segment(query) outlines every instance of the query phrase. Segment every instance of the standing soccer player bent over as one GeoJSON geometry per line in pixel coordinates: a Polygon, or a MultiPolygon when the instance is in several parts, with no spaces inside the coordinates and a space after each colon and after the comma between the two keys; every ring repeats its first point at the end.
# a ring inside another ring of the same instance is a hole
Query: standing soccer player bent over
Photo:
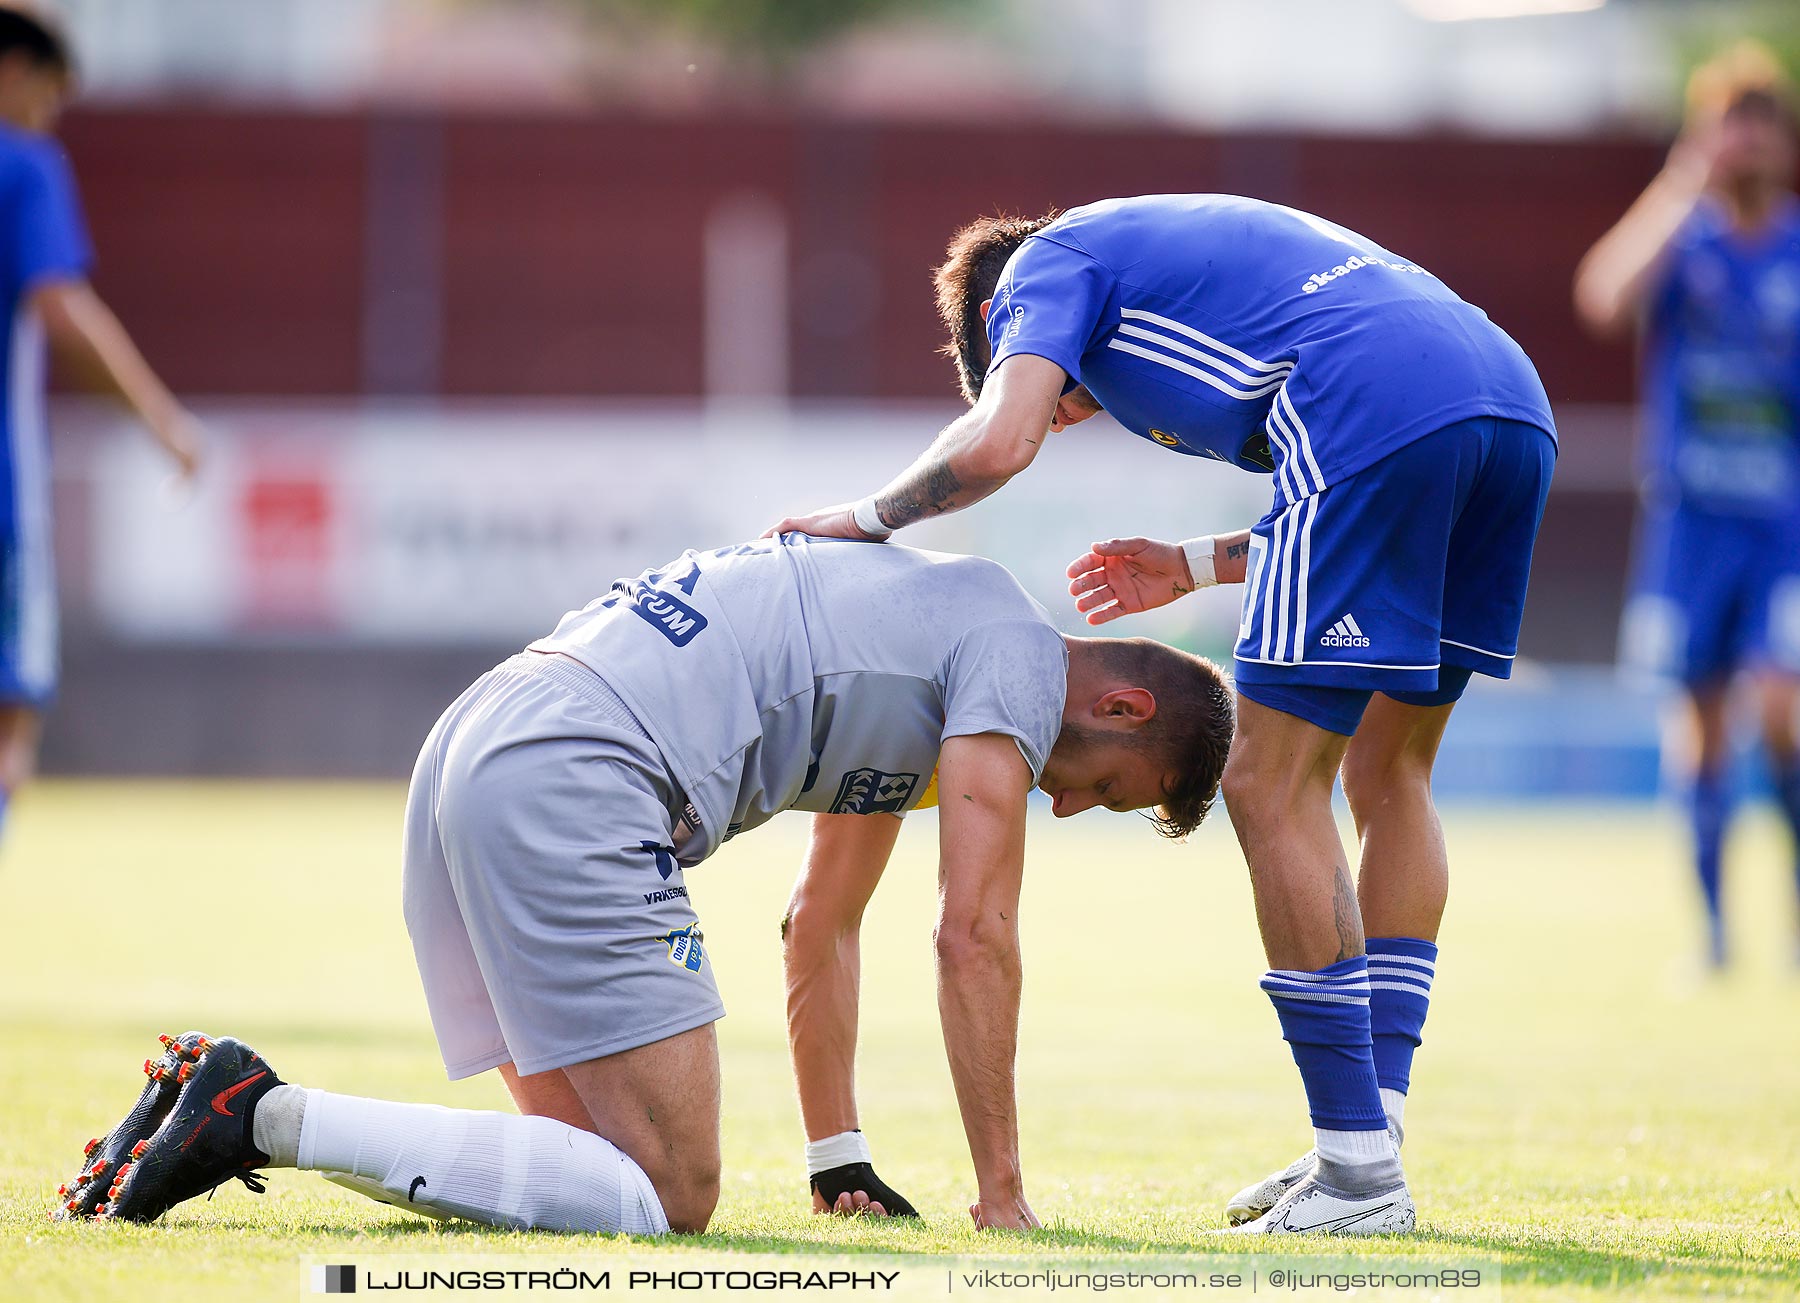
{"type": "Polygon", "coordinates": [[[1645,472],[1634,584],[1622,635],[1624,660],[1679,684],[1687,707],[1667,741],[1690,774],[1689,804],[1696,872],[1706,910],[1709,961],[1722,968],[1728,959],[1721,890],[1723,845],[1732,802],[1730,696],[1740,672],[1754,691],[1780,806],[1795,840],[1796,886],[1800,887],[1800,558],[1800,204],[1793,193],[1800,124],[1794,93],[1772,56],[1750,45],[1729,50],[1694,74],[1689,123],[1661,175],[1584,260],[1576,281],[1576,306],[1592,330],[1613,338],[1642,324],[1645,472]]]}
{"type": "Polygon", "coordinates": [[[645,1233],[705,1230],[719,1194],[720,1071],[713,1023],[725,1013],[685,874],[731,838],[790,808],[815,812],[814,842],[787,927],[790,1023],[816,1198],[844,1210],[911,1211],[873,1176],[850,1087],[857,1014],[855,964],[817,958],[853,938],[906,812],[942,796],[937,994],[949,1060],[977,1177],[977,1225],[1033,1227],[1021,1173],[1013,1076],[1021,982],[1018,923],[1027,791],[1102,793],[1113,809],[1156,808],[1167,833],[1195,827],[1215,794],[1230,736],[1230,701],[1216,666],[1149,640],[1066,639],[1002,566],[977,558],[793,536],[697,554],[619,584],[468,689],[432,730],[415,769],[405,827],[405,911],[440,1048],[453,1079],[499,1069],[523,1117],[388,1102],[283,1086],[264,1060],[239,1041],[175,1037],[138,1106],[89,1156],[63,1211],[143,1220],[264,1164],[323,1170],[401,1208],[504,1226],[645,1233]]]}
{"type": "Polygon", "coordinates": [[[784,521],[778,528],[869,537],[978,501],[1030,464],[1044,436],[1105,410],[1132,432],[1172,451],[1274,475],[1274,505],[1254,529],[1175,544],[1137,538],[1098,543],[1070,567],[1071,589],[1092,624],[1162,605],[1204,584],[1246,582],[1236,661],[1240,713],[1223,794],[1249,865],[1269,970],[1261,977],[1305,1083],[1317,1151],[1231,1201],[1229,1218],[1268,1233],[1408,1231],[1416,1217],[1397,1156],[1403,1106],[1428,1000],[1447,885],[1446,855],[1429,785],[1438,742],[1472,671],[1507,678],[1515,654],[1532,550],[1555,456],[1552,413],[1533,367],[1514,341],[1422,268],[1351,231],[1297,210],[1225,195],[1107,200],[1037,221],[985,219],[959,232],[938,275],[939,301],[971,410],[890,486],[863,501],[784,521]],[[1340,767],[1361,844],[1361,878],[1353,884],[1330,804],[1340,767]]]}

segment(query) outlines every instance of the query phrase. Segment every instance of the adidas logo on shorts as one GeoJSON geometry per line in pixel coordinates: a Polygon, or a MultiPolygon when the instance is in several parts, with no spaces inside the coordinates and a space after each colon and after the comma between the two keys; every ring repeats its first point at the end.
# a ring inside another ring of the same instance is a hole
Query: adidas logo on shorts
{"type": "Polygon", "coordinates": [[[1320,646],[1335,647],[1368,648],[1371,644],[1370,639],[1365,636],[1352,615],[1346,614],[1327,631],[1320,639],[1320,646]]]}

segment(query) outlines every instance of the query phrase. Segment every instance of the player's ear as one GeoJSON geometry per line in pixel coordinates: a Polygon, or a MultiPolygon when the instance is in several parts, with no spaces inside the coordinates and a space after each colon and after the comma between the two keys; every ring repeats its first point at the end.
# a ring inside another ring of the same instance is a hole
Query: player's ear
{"type": "Polygon", "coordinates": [[[1092,708],[1094,716],[1106,726],[1119,731],[1133,731],[1150,722],[1155,716],[1157,705],[1154,695],[1145,687],[1130,687],[1110,690],[1099,697],[1092,708]]]}
{"type": "Polygon", "coordinates": [[[982,322],[985,324],[988,319],[992,305],[993,300],[989,298],[982,301],[979,306],[979,311],[982,322]]]}

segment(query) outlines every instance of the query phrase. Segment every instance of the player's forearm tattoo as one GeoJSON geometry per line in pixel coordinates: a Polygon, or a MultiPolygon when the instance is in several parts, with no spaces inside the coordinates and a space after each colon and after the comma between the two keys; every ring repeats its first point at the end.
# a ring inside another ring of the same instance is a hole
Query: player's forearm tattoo
{"type": "Polygon", "coordinates": [[[1364,954],[1365,947],[1362,923],[1354,884],[1346,867],[1338,866],[1333,897],[1334,919],[1340,945],[1335,963],[1364,954]]]}
{"type": "Polygon", "coordinates": [[[908,483],[892,493],[884,494],[876,498],[876,509],[883,523],[891,529],[897,530],[931,516],[955,510],[960,506],[955,497],[964,487],[952,468],[947,457],[939,457],[928,465],[908,483]]]}
{"type": "Polygon", "coordinates": [[[1234,559],[1247,556],[1250,550],[1248,541],[1244,542],[1228,544],[1225,550],[1225,554],[1228,559],[1234,559]]]}

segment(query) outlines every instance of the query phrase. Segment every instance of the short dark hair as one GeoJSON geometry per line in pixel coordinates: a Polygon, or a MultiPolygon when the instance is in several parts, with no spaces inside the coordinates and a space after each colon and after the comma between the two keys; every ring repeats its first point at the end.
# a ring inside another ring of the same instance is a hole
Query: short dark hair
{"type": "Polygon", "coordinates": [[[941,351],[956,363],[962,392],[971,405],[979,399],[990,358],[985,327],[980,311],[981,303],[992,298],[1006,263],[1025,240],[1057,218],[1058,209],[1036,218],[1002,215],[982,217],[956,231],[934,276],[937,309],[950,338],[941,351]]]}
{"type": "Polygon", "coordinates": [[[0,57],[19,52],[38,67],[72,77],[75,70],[70,45],[59,29],[46,19],[8,5],[0,5],[0,57]]]}
{"type": "Polygon", "coordinates": [[[1103,661],[1114,676],[1149,690],[1156,699],[1156,715],[1133,736],[1136,745],[1152,750],[1160,764],[1178,774],[1150,816],[1159,834],[1174,839],[1184,838],[1202,823],[1217,797],[1235,728],[1234,691],[1219,666],[1210,660],[1149,638],[1098,639],[1103,661]]]}

